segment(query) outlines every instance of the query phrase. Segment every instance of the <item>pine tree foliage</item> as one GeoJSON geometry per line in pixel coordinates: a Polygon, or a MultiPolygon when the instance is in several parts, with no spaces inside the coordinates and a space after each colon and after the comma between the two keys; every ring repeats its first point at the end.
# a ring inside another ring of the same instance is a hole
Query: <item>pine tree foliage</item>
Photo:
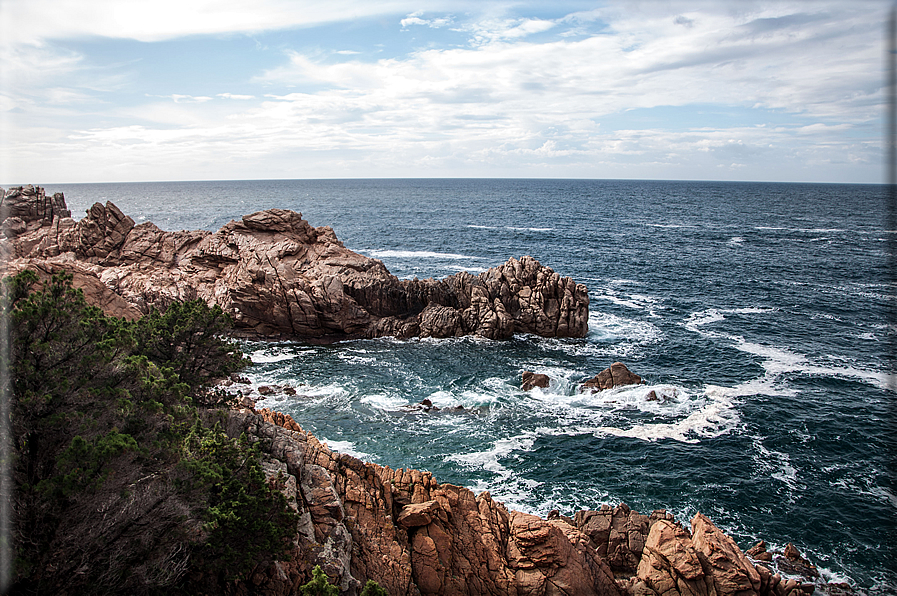
{"type": "Polygon", "coordinates": [[[72,277],[61,274],[40,285],[35,274],[27,271],[5,280],[0,316],[6,318],[10,335],[8,369],[11,375],[10,426],[14,451],[12,474],[15,486],[13,545],[16,557],[11,593],[119,594],[190,593],[190,577],[218,585],[240,578],[262,562],[285,558],[298,522],[281,492],[266,479],[258,452],[244,439],[230,439],[219,426],[206,426],[194,398],[215,379],[242,369],[248,362],[233,343],[222,337],[230,321],[220,310],[198,302],[172,305],[164,314],[155,312],[135,322],[109,317],[85,302],[82,292],[72,287],[72,277]]]}
{"type": "Polygon", "coordinates": [[[300,587],[300,594],[303,596],[338,596],[339,590],[337,586],[330,584],[328,576],[318,564],[313,568],[313,578],[308,582],[300,587]]]}

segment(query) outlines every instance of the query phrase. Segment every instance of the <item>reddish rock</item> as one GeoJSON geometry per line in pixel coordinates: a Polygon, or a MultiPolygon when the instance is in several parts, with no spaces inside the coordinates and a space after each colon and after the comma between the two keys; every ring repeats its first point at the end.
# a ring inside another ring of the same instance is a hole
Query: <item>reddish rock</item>
{"type": "Polygon", "coordinates": [[[661,510],[655,511],[650,517],[631,510],[622,503],[613,509],[606,505],[597,511],[584,510],[575,513],[574,524],[592,540],[600,556],[606,558],[612,570],[616,573],[634,574],[639,564],[650,527],[660,519],[672,520],[672,516],[661,510]]]}
{"type": "Polygon", "coordinates": [[[761,576],[733,540],[716,527],[706,516],[697,513],[691,521],[692,529],[692,542],[695,548],[704,555],[712,570],[712,574],[718,594],[757,594],[761,586],[761,576]]]}
{"type": "Polygon", "coordinates": [[[775,561],[780,570],[790,573],[796,574],[808,579],[815,579],[819,577],[818,569],[802,556],[796,547],[792,544],[788,543],[784,550],[782,556],[775,557],[775,561]]]}
{"type": "Polygon", "coordinates": [[[698,552],[691,543],[691,538],[687,531],[677,524],[667,520],[660,520],[652,526],[645,544],[645,552],[638,566],[637,577],[656,593],[662,596],[723,596],[714,587],[714,581],[703,564],[698,552]]]}
{"type": "Polygon", "coordinates": [[[550,380],[548,376],[544,374],[536,373],[529,371],[524,371],[522,374],[522,380],[521,389],[524,391],[529,391],[535,387],[546,388],[549,386],[550,380]]]}
{"type": "Polygon", "coordinates": [[[250,214],[215,231],[165,232],[148,222],[137,226],[112,203],[93,205],[79,222],[71,218],[61,193],[48,200],[41,189],[23,188],[4,193],[0,221],[6,223],[0,243],[4,273],[25,268],[77,268],[141,314],[166,307],[175,300],[201,299],[218,305],[233,317],[238,331],[247,336],[278,337],[292,336],[323,341],[388,335],[399,336],[449,337],[474,334],[493,339],[506,339],[519,332],[552,337],[584,337],[587,331],[588,299],[586,287],[552,271],[529,256],[511,260],[476,276],[464,272],[441,280],[399,280],[388,272],[381,262],[347,250],[329,227],[313,228],[297,212],[275,209],[250,214]]]}
{"type": "Polygon", "coordinates": [[[634,374],[623,364],[619,362],[615,362],[609,368],[604,370],[591,379],[584,382],[581,387],[581,391],[589,390],[593,393],[603,390],[621,386],[639,384],[643,382],[640,376],[634,374]]]}
{"type": "Polygon", "coordinates": [[[772,554],[767,551],[767,546],[765,542],[761,540],[756,544],[745,552],[746,555],[755,560],[768,562],[772,560],[772,554]]]}

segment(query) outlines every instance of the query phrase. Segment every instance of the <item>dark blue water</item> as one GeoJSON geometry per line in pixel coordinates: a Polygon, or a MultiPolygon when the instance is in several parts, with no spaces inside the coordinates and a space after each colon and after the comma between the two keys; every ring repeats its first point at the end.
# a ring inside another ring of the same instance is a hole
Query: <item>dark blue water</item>
{"type": "Polygon", "coordinates": [[[894,395],[887,387],[887,316],[896,292],[888,272],[888,244],[894,231],[885,228],[885,195],[880,186],[689,182],[519,180],[344,180],[70,185],[49,186],[48,192],[64,191],[72,213],[80,214],[95,201],[111,200],[138,222],[151,220],[164,229],[214,229],[243,214],[272,207],[300,210],[312,225],[330,225],[349,248],[380,259],[399,277],[440,277],[464,270],[476,272],[526,254],[590,287],[590,332],[586,339],[555,340],[520,335],[505,343],[477,339],[352,341],[325,347],[291,343],[245,345],[256,364],[249,374],[255,384],[291,384],[300,395],[270,397],[260,403],[288,413],[335,448],[384,465],[427,469],[440,480],[488,491],[514,508],[543,514],[555,507],[567,512],[623,501],[641,512],[665,507],[683,521],[703,511],[746,548],[761,538],[780,548],[791,540],[833,580],[848,581],[875,594],[897,585],[894,395]],[[577,393],[577,382],[620,360],[648,381],[648,385],[584,396],[577,393]],[[525,394],[518,389],[523,369],[547,373],[551,387],[525,394]],[[442,410],[428,413],[408,409],[426,397],[442,410]],[[652,389],[662,400],[645,400],[652,389]]]}

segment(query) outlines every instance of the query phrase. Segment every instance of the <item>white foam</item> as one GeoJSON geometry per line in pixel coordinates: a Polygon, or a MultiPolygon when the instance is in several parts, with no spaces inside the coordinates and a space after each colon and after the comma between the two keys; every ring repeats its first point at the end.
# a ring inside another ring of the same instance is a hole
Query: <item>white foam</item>
{"type": "Polygon", "coordinates": [[[789,503],[795,502],[794,491],[805,490],[805,486],[798,481],[798,472],[791,463],[790,456],[786,453],[768,449],[764,446],[760,437],[753,437],[753,444],[757,452],[751,457],[761,471],[783,483],[789,489],[787,498],[789,503]]]}
{"type": "Polygon", "coordinates": [[[849,366],[828,366],[809,363],[806,356],[783,349],[748,342],[739,337],[734,337],[735,342],[734,347],[745,352],[757,355],[766,358],[762,364],[768,374],[777,376],[789,373],[796,373],[811,376],[854,378],[883,389],[890,389],[888,374],[884,372],[867,370],[849,366]]]}
{"type": "Polygon", "coordinates": [[[480,469],[497,474],[501,480],[506,480],[514,474],[501,464],[499,460],[509,457],[515,451],[530,451],[538,438],[538,433],[528,432],[519,435],[495,440],[490,449],[475,452],[460,454],[454,454],[446,457],[444,461],[451,461],[471,469],[480,469]]]}
{"type": "Polygon", "coordinates": [[[622,340],[640,343],[655,343],[661,340],[663,335],[660,329],[648,322],[625,318],[612,314],[592,310],[589,314],[588,324],[589,328],[589,338],[606,341],[611,340],[622,340]]]}
{"type": "Polygon", "coordinates": [[[783,227],[761,226],[756,226],[755,230],[772,231],[784,231],[789,232],[812,233],[842,233],[848,230],[837,228],[793,228],[783,227]]]}
{"type": "Polygon", "coordinates": [[[684,388],[672,385],[633,385],[609,389],[592,393],[588,391],[577,395],[571,400],[571,404],[580,407],[600,408],[607,410],[636,410],[661,416],[672,417],[689,414],[694,408],[694,396],[684,388]]]}
{"type": "Polygon", "coordinates": [[[634,438],[651,442],[663,439],[670,439],[686,443],[699,443],[702,438],[713,438],[727,433],[736,427],[740,420],[733,401],[723,396],[718,396],[708,401],[700,408],[692,412],[683,419],[671,422],[652,423],[637,425],[627,429],[623,429],[606,426],[600,427],[594,432],[598,436],[608,434],[616,436],[634,438]]]}
{"type": "Polygon", "coordinates": [[[250,358],[254,364],[265,364],[278,362],[295,359],[300,354],[285,352],[274,348],[255,351],[250,354],[250,358]]]}
{"type": "Polygon", "coordinates": [[[475,259],[479,257],[452,253],[444,253],[428,251],[385,250],[373,250],[368,252],[371,257],[378,258],[414,258],[437,259],[450,259],[454,260],[471,259],[475,259]]]}
{"type": "Polygon", "coordinates": [[[681,224],[661,224],[649,223],[645,226],[652,227],[668,229],[694,229],[698,226],[691,225],[681,224]]]}
{"type": "Polygon", "coordinates": [[[321,437],[320,442],[324,444],[330,449],[338,453],[349,455],[353,457],[367,461],[372,461],[377,459],[376,456],[356,450],[354,443],[350,441],[328,440],[327,438],[321,437]]]}
{"type": "Polygon", "coordinates": [[[594,295],[594,299],[599,299],[606,300],[619,305],[638,310],[648,310],[654,308],[658,303],[658,299],[654,297],[641,294],[629,294],[622,297],[613,290],[607,288],[603,293],[594,295]]]}
{"type": "Polygon", "coordinates": [[[365,353],[337,352],[337,357],[345,362],[355,364],[377,364],[377,357],[365,356],[361,354],[365,353]]]}
{"type": "Polygon", "coordinates": [[[719,337],[721,334],[706,331],[698,328],[707,325],[726,320],[724,315],[729,314],[745,315],[746,314],[763,314],[776,311],[776,309],[756,307],[746,307],[748,308],[728,309],[720,309],[712,308],[697,312],[691,313],[684,323],[685,327],[694,332],[713,337],[719,337]]]}
{"type": "Polygon", "coordinates": [[[554,231],[554,228],[527,227],[517,227],[505,226],[505,229],[513,231],[543,232],[549,232],[554,231]]]}
{"type": "Polygon", "coordinates": [[[471,273],[481,273],[487,271],[487,268],[483,267],[469,267],[454,265],[449,265],[444,267],[446,269],[459,272],[463,271],[471,273]]]}
{"type": "Polygon", "coordinates": [[[746,238],[738,236],[734,236],[729,240],[727,244],[733,246],[738,246],[744,243],[746,238]]]}
{"type": "MultiPolygon", "coordinates": [[[[889,379],[887,373],[848,366],[832,366],[810,362],[807,356],[782,348],[764,345],[748,341],[740,336],[710,331],[703,327],[725,320],[724,314],[760,314],[774,311],[774,309],[754,308],[740,309],[709,309],[691,314],[683,324],[686,328],[703,336],[728,340],[735,349],[763,358],[764,376],[741,384],[729,390],[731,395],[740,396],[757,394],[770,395],[795,395],[796,391],[778,386],[779,379],[784,375],[794,373],[809,376],[852,378],[857,379],[883,389],[890,389],[889,379]]],[[[723,391],[723,387],[716,390],[723,391]]]]}
{"type": "Polygon", "coordinates": [[[385,393],[378,393],[374,394],[369,394],[361,397],[360,402],[365,403],[383,411],[397,411],[404,406],[408,405],[407,399],[397,395],[385,393]]]}

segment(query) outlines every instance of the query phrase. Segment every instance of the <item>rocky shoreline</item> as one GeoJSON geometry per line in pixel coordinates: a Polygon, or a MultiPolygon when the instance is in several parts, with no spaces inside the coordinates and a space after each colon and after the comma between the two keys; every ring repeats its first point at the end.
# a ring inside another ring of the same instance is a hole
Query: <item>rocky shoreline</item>
{"type": "MultiPolygon", "coordinates": [[[[333,452],[286,415],[246,404],[243,408],[207,413],[221,418],[230,437],[244,435],[260,445],[267,481],[281,490],[300,517],[290,559],[256,569],[245,583],[227,588],[226,593],[294,595],[319,564],[346,594],[356,594],[367,579],[375,580],[393,596],[425,594],[699,596],[805,596],[817,590],[830,594],[850,593],[846,585],[820,583],[816,569],[791,545],[781,553],[770,553],[762,542],[745,551],[699,512],[687,528],[662,509],[643,515],[622,504],[566,516],[555,510],[546,519],[508,509],[488,494],[437,482],[429,472],[384,467],[333,452]]],[[[111,203],[93,205],[83,220],[73,220],[61,193],[48,198],[41,188],[19,187],[0,193],[0,275],[32,269],[44,278],[65,269],[90,302],[110,315],[132,319],[179,300],[202,299],[231,313],[241,335],[262,338],[290,337],[319,342],[388,335],[448,337],[470,334],[501,340],[521,331],[551,337],[584,337],[588,328],[587,288],[525,256],[475,276],[463,273],[441,280],[398,280],[378,261],[347,250],[329,227],[313,228],[297,213],[274,209],[248,215],[216,231],[164,232],[149,222],[138,226],[111,203]]],[[[589,391],[642,381],[618,362],[585,385],[589,391]]],[[[548,379],[523,378],[538,387],[548,379]]]]}
{"type": "Polygon", "coordinates": [[[265,456],[266,474],[281,485],[291,504],[302,516],[291,562],[279,562],[251,576],[252,594],[293,594],[314,565],[320,565],[346,594],[354,594],[367,579],[374,579],[392,595],[506,594],[634,596],[802,596],[817,592],[835,595],[852,593],[847,585],[821,583],[818,572],[790,543],[783,553],[770,553],[762,541],[746,553],[708,518],[698,512],[687,528],[662,509],[643,515],[622,504],[567,516],[553,510],[546,519],[508,509],[485,492],[477,495],[468,489],[438,482],[428,471],[393,469],[334,452],[300,427],[289,415],[264,409],[245,408],[228,412],[226,430],[233,437],[244,433],[259,443],[265,456]]]}

